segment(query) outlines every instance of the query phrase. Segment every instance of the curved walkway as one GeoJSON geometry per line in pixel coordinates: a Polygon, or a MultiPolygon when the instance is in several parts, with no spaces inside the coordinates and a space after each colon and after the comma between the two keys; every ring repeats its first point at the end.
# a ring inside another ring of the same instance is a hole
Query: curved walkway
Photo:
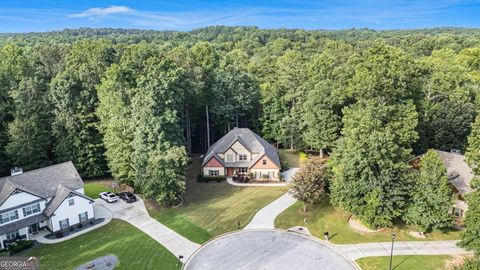
{"type": "Polygon", "coordinates": [[[129,204],[121,200],[115,203],[109,204],[99,199],[95,200],[97,204],[103,205],[113,213],[113,217],[119,219],[123,220],[131,224],[151,237],[165,247],[177,257],[182,254],[183,258],[181,262],[185,262],[200,246],[200,245],[191,241],[172,230],[151,217],[149,215],[142,199],[137,194],[137,201],[129,204]]]}
{"type": "Polygon", "coordinates": [[[40,243],[49,244],[53,244],[69,240],[76,237],[89,232],[103,226],[107,224],[111,221],[113,216],[112,212],[107,209],[101,205],[95,204],[94,207],[95,218],[104,218],[104,221],[95,225],[64,237],[55,239],[48,239],[44,237],[52,232],[45,230],[41,231],[37,234],[30,237],[31,240],[35,240],[40,243]]]}
{"type": "Polygon", "coordinates": [[[297,201],[289,192],[287,192],[279,198],[274,201],[258,211],[247,226],[243,230],[258,229],[274,229],[274,222],[276,217],[285,210],[292,205],[297,201]]]}
{"type": "Polygon", "coordinates": [[[207,243],[192,255],[183,269],[188,270],[234,269],[244,270],[263,269],[288,270],[290,269],[315,270],[319,269],[330,270],[356,270],[360,268],[351,260],[338,252],[332,247],[314,239],[297,234],[276,230],[250,230],[248,231],[239,231],[223,235],[207,243]]]}

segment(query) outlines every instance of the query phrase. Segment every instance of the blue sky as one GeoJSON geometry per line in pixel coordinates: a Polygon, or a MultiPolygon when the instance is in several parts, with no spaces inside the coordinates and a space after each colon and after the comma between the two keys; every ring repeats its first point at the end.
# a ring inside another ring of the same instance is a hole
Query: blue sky
{"type": "Polygon", "coordinates": [[[314,1],[281,0],[273,1],[260,0],[256,1],[222,1],[218,0],[202,1],[181,0],[159,1],[146,1],[142,0],[130,1],[58,0],[0,0],[0,32],[23,32],[60,30],[66,28],[91,27],[103,27],[172,30],[188,30],[211,25],[252,25],[264,28],[343,29],[352,28],[395,29],[440,27],[444,26],[461,27],[480,27],[480,0],[474,1],[451,0],[427,1],[422,0],[414,1],[409,0],[363,1],[346,0],[314,1]]]}

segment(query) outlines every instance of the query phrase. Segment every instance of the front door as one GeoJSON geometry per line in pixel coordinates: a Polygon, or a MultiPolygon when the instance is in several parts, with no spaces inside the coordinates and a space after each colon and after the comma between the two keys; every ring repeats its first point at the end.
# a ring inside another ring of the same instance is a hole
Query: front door
{"type": "Polygon", "coordinates": [[[29,226],[29,233],[32,234],[38,233],[39,229],[39,225],[40,224],[36,223],[29,226]]]}
{"type": "Polygon", "coordinates": [[[234,170],[233,168],[227,168],[227,176],[233,176],[234,170]]]}

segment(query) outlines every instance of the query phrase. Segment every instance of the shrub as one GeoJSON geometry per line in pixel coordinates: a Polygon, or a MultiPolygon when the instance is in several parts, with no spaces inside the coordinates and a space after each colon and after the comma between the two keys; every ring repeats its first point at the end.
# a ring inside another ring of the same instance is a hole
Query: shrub
{"type": "Polygon", "coordinates": [[[63,236],[63,232],[59,231],[60,232],[56,232],[55,235],[57,238],[62,238],[63,236]]]}
{"type": "Polygon", "coordinates": [[[81,223],[79,223],[78,226],[79,229],[83,227],[83,224],[81,223]]]}
{"type": "Polygon", "coordinates": [[[308,156],[307,153],[306,153],[302,151],[303,152],[299,152],[299,160],[301,164],[303,164],[308,160],[308,156]]]}
{"type": "Polygon", "coordinates": [[[197,175],[197,182],[207,182],[213,181],[220,182],[226,180],[225,176],[205,176],[201,173],[197,175]]]}
{"type": "Polygon", "coordinates": [[[0,257],[3,257],[10,256],[10,251],[9,253],[8,249],[4,249],[0,251],[0,257]]]}
{"type": "Polygon", "coordinates": [[[29,248],[33,246],[33,241],[31,240],[20,240],[22,241],[15,242],[10,245],[9,245],[8,249],[13,255],[13,253],[17,253],[21,251],[29,248]]]}

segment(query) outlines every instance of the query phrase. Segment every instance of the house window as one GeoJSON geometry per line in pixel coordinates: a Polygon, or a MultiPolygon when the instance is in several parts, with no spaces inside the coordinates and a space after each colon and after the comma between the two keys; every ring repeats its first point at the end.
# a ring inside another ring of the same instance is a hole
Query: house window
{"type": "Polygon", "coordinates": [[[26,216],[36,213],[40,212],[40,206],[38,203],[36,204],[24,207],[23,209],[23,213],[25,217],[26,216]]]}
{"type": "Polygon", "coordinates": [[[73,206],[74,204],[74,199],[72,198],[73,199],[69,199],[68,202],[69,206],[73,206]]]}
{"type": "Polygon", "coordinates": [[[79,222],[82,223],[87,221],[88,219],[88,212],[83,212],[85,213],[82,213],[78,215],[79,217],[79,222]]]}
{"type": "Polygon", "coordinates": [[[259,179],[260,177],[261,179],[261,172],[260,171],[256,171],[255,174],[255,178],[259,179]]]}
{"type": "Polygon", "coordinates": [[[243,154],[242,154],[240,155],[239,156],[239,161],[246,161],[247,159],[247,155],[243,154]]]}
{"type": "Polygon", "coordinates": [[[234,154],[226,154],[226,162],[235,162],[235,159],[234,154]]]}
{"type": "Polygon", "coordinates": [[[11,232],[10,232],[6,234],[6,239],[9,240],[13,240],[19,237],[20,236],[18,230],[15,231],[11,232]]]}
{"type": "Polygon", "coordinates": [[[267,160],[265,159],[263,159],[262,162],[263,165],[266,165],[267,164],[267,160]]]}
{"type": "Polygon", "coordinates": [[[240,174],[244,174],[248,172],[247,169],[248,168],[238,168],[238,173],[240,174]]]}
{"type": "Polygon", "coordinates": [[[18,210],[14,210],[12,211],[11,211],[4,213],[0,215],[0,224],[2,224],[10,221],[15,220],[19,218],[18,215],[18,210]]]}
{"type": "Polygon", "coordinates": [[[270,172],[272,171],[268,172],[268,177],[269,179],[273,179],[274,177],[274,172],[270,172]]]}
{"type": "Polygon", "coordinates": [[[209,170],[209,176],[218,176],[219,174],[219,170],[209,170]]]}
{"type": "Polygon", "coordinates": [[[69,227],[69,219],[67,218],[68,219],[60,220],[59,223],[60,229],[65,229],[69,227]]]}

